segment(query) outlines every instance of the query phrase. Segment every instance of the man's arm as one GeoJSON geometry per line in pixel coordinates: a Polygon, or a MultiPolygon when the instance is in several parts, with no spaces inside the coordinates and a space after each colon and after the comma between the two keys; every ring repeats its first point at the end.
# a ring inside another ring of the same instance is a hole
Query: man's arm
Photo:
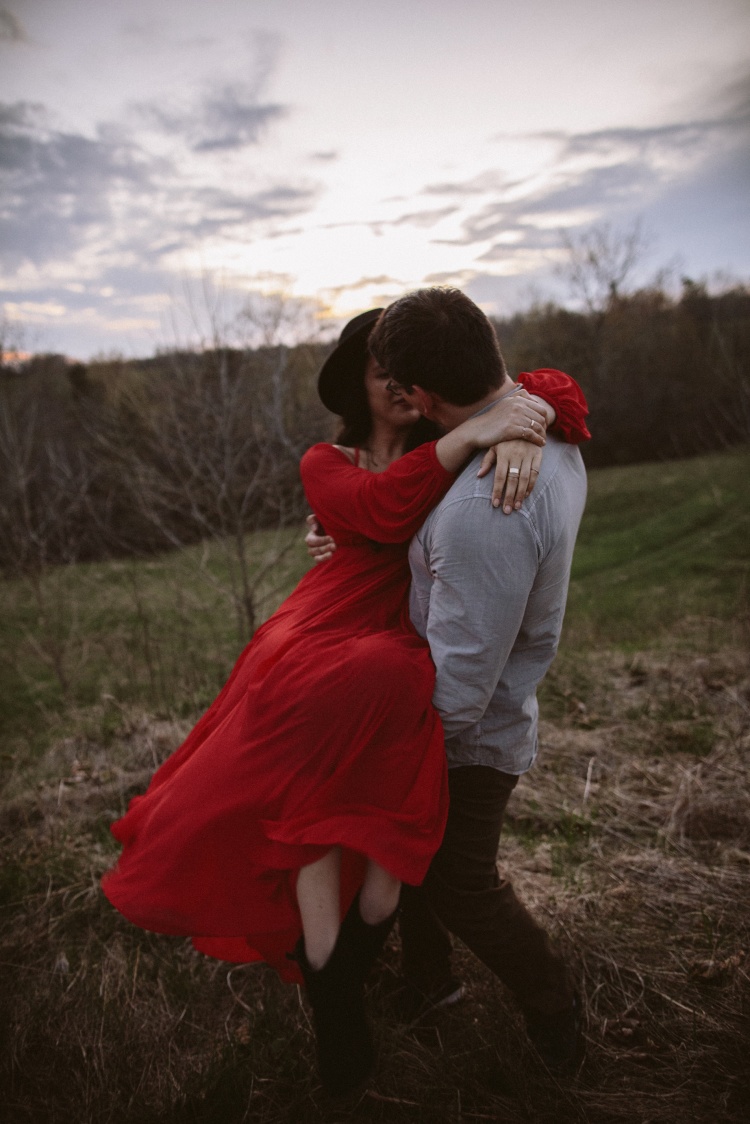
{"type": "Polygon", "coordinates": [[[433,525],[428,549],[432,577],[426,632],[436,669],[436,685],[433,701],[442,718],[446,737],[452,737],[480,721],[493,695],[520,629],[540,560],[532,526],[521,512],[499,519],[483,497],[469,497],[444,505],[433,525]]]}

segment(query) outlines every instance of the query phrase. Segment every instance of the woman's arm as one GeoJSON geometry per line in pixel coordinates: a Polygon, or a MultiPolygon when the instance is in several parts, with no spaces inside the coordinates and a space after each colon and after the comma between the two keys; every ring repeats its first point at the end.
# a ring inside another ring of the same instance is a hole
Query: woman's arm
{"type": "Polygon", "coordinates": [[[435,451],[440,462],[448,471],[455,472],[472,456],[478,451],[501,442],[518,439],[540,446],[545,444],[546,417],[545,412],[524,390],[503,397],[488,410],[464,422],[436,442],[435,451]]]}
{"type": "MultiPolygon", "coordinates": [[[[546,424],[550,429],[569,443],[578,443],[591,437],[585,423],[588,410],[586,399],[579,385],[570,376],[559,370],[546,368],[519,374],[519,383],[545,412],[546,424]]],[[[493,506],[498,507],[502,501],[504,514],[521,508],[523,501],[534,488],[541,463],[541,452],[516,442],[502,442],[490,448],[483,459],[478,475],[484,477],[495,464],[495,475],[492,497],[493,506]]]]}
{"type": "Polygon", "coordinates": [[[328,533],[337,538],[339,532],[353,531],[379,542],[392,543],[407,541],[422,523],[428,512],[442,496],[453,481],[453,475],[476,451],[501,440],[521,436],[536,445],[544,445],[544,415],[523,390],[502,400],[485,413],[465,422],[436,442],[424,445],[400,458],[382,473],[372,474],[355,467],[343,452],[330,445],[315,445],[304,455],[301,465],[302,481],[311,507],[328,533]]]}
{"type": "MultiPolygon", "coordinates": [[[[446,491],[454,474],[477,450],[516,439],[516,443],[501,450],[500,459],[492,449],[490,464],[482,463],[481,476],[498,460],[492,504],[498,506],[504,493],[506,511],[517,509],[535,481],[548,415],[523,388],[501,400],[494,408],[462,424],[434,444],[423,446],[395,462],[382,474],[368,474],[350,464],[344,454],[330,446],[316,445],[304,456],[301,469],[308,500],[327,536],[342,531],[354,531],[380,542],[406,542],[446,491]]],[[[574,381],[562,373],[549,369],[523,375],[525,386],[549,400],[560,424],[561,412],[568,420],[566,438],[575,440],[573,422],[582,436],[589,434],[584,425],[585,399],[574,381]]]]}
{"type": "Polygon", "coordinates": [[[396,461],[382,473],[374,474],[354,466],[344,452],[331,445],[319,444],[308,450],[302,458],[300,469],[306,497],[321,526],[342,545],[347,535],[354,533],[381,543],[397,543],[407,541],[423,521],[428,511],[442,498],[455,477],[443,467],[436,457],[434,443],[422,446],[396,461]]]}
{"type": "Polygon", "coordinates": [[[552,407],[555,415],[548,423],[551,429],[569,443],[579,443],[590,439],[591,435],[586,425],[586,418],[589,412],[587,402],[582,390],[575,380],[565,373],[556,369],[543,368],[530,372],[522,372],[518,377],[518,381],[530,395],[540,397],[552,407]]]}

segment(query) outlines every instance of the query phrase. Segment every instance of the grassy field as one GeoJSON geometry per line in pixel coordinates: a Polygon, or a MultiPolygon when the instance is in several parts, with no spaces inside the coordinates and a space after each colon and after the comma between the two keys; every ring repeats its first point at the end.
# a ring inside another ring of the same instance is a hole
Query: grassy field
{"type": "MultiPolygon", "coordinates": [[[[542,690],[543,721],[540,760],[515,793],[500,860],[538,916],[566,948],[580,980],[586,1008],[587,1057],[577,1077],[561,1083],[548,1076],[531,1053],[512,1002],[493,978],[460,947],[456,963],[470,990],[465,1003],[408,1028],[396,1023],[390,1006],[398,974],[398,940],[393,936],[372,985],[371,1008],[380,1046],[379,1072],[358,1104],[344,1110],[327,1107],[314,1075],[311,1027],[298,993],[261,966],[232,968],[203,958],[183,942],[130,928],[103,900],[97,881],[117,853],[107,829],[212,698],[244,642],[230,596],[231,574],[223,555],[200,547],[149,561],[94,564],[52,572],[36,583],[0,584],[3,806],[0,815],[0,1100],[10,1121],[32,1124],[216,1124],[362,1120],[384,1122],[745,1121],[750,1114],[748,1003],[750,940],[750,612],[750,452],[740,450],[695,460],[598,471],[590,477],[590,499],[579,542],[561,652],[542,690]]],[[[308,565],[300,542],[295,540],[257,592],[259,617],[267,615],[308,565]]],[[[254,542],[259,567],[283,546],[269,533],[254,542]]]]}

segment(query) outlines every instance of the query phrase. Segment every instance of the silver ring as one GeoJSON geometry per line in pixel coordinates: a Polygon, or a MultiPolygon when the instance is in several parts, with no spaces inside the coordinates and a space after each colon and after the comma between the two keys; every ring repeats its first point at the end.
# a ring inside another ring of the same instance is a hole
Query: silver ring
{"type": "Polygon", "coordinates": [[[532,419],[530,424],[533,431],[536,427],[536,421],[532,419]]]}
{"type": "Polygon", "coordinates": [[[508,469],[508,474],[511,475],[520,475],[520,468],[514,467],[516,468],[512,467],[508,469]]]}

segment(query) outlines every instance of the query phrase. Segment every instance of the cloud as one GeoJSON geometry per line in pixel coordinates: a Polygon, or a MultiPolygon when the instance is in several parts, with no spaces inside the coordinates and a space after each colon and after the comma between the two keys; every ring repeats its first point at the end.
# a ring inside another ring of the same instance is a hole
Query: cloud
{"type": "MultiPolygon", "coordinates": [[[[186,108],[141,106],[118,121],[104,122],[87,135],[60,125],[44,106],[26,100],[0,104],[0,300],[10,312],[44,335],[54,327],[54,345],[80,354],[82,344],[89,353],[116,344],[131,352],[155,346],[172,332],[169,303],[190,260],[194,268],[207,242],[231,241],[234,253],[259,235],[270,237],[288,232],[291,220],[309,211],[318,195],[321,185],[294,172],[288,179],[263,174],[250,152],[262,142],[263,131],[287,111],[262,99],[263,67],[254,81],[209,89],[186,108]]],[[[247,298],[244,282],[233,288],[234,303],[247,298]]]]}
{"type": "Polygon", "coordinates": [[[542,253],[556,250],[560,245],[559,228],[542,229],[526,224],[515,224],[508,223],[502,227],[502,236],[474,260],[481,262],[507,262],[520,255],[528,255],[529,252],[542,253]]]}
{"type": "Polygon", "coordinates": [[[0,103],[0,129],[11,131],[17,129],[32,128],[39,124],[44,114],[43,105],[22,101],[14,103],[0,103]]]}
{"type": "Polygon", "coordinates": [[[650,128],[621,128],[558,136],[561,148],[557,158],[562,162],[582,159],[621,162],[638,160],[658,167],[677,158],[695,158],[725,139],[731,140],[746,133],[750,124],[750,114],[747,107],[735,106],[730,111],[719,116],[650,128]]]}
{"type": "Polygon", "coordinates": [[[373,287],[403,288],[405,283],[388,275],[382,274],[375,276],[364,276],[357,281],[336,286],[326,288],[326,292],[329,297],[334,298],[344,293],[350,292],[373,287]]]}
{"type": "MultiPolygon", "coordinates": [[[[528,246],[550,245],[549,229],[558,229],[570,222],[576,224],[599,210],[612,211],[656,190],[665,174],[650,161],[628,155],[614,161],[597,164],[591,159],[585,162],[556,161],[540,185],[538,176],[527,181],[525,191],[517,181],[511,189],[490,193],[490,198],[479,206],[472,204],[474,189],[470,186],[464,206],[465,217],[461,225],[461,233],[455,238],[438,240],[444,243],[469,246],[481,244],[502,235],[505,239],[505,253],[512,240],[528,246]]],[[[455,194],[459,193],[461,185],[454,185],[455,194]]]]}
{"type": "Polygon", "coordinates": [[[750,226],[747,221],[748,188],[750,184],[750,145],[742,145],[706,163],[697,175],[669,186],[642,215],[647,226],[660,231],[660,242],[665,241],[679,249],[683,270],[694,276],[703,276],[730,262],[745,262],[746,277],[750,272],[750,226]],[[710,203],[712,223],[706,221],[707,199],[710,203]]]}
{"type": "Polygon", "coordinates": [[[530,135],[526,140],[546,143],[550,150],[546,168],[523,181],[504,181],[500,170],[492,169],[465,182],[429,184],[423,194],[441,195],[459,202],[463,222],[453,243],[474,248],[475,270],[466,272],[460,284],[477,302],[506,311],[525,305],[553,282],[552,270],[562,250],[560,230],[605,221],[626,227],[637,219],[660,232],[660,242],[669,254],[677,252],[697,276],[709,271],[723,255],[727,262],[743,256],[750,263],[750,230],[744,220],[750,176],[750,77],[743,75],[704,95],[701,115],[686,115],[683,120],[647,128],[617,128],[577,133],[556,132],[530,135]]]}
{"type": "MultiPolygon", "coordinates": [[[[348,227],[368,229],[377,236],[382,235],[386,229],[408,225],[426,229],[435,225],[445,218],[459,209],[455,204],[436,209],[413,211],[393,218],[370,220],[363,219],[349,220],[341,222],[331,222],[323,224],[323,229],[339,229],[348,227]]],[[[385,202],[393,202],[393,199],[385,202]]]]}
{"type": "Polygon", "coordinates": [[[672,197],[676,191],[694,197],[688,185],[701,182],[708,168],[726,162],[735,170],[745,163],[729,156],[746,150],[750,136],[750,76],[742,75],[706,96],[704,115],[648,128],[614,128],[577,133],[555,132],[535,133],[516,139],[550,151],[545,164],[524,180],[507,177],[500,168],[491,168],[464,181],[428,183],[421,194],[448,198],[460,208],[462,219],[458,235],[435,242],[485,248],[477,260],[487,262],[510,261],[514,256],[557,249],[560,244],[559,229],[602,220],[627,220],[636,214],[656,210],[660,199],[672,197]]]}
{"type": "MultiPolygon", "coordinates": [[[[70,257],[89,244],[107,261],[117,252],[152,259],[197,245],[204,237],[229,234],[239,242],[249,237],[251,228],[299,216],[309,210],[318,194],[319,185],[309,182],[258,182],[252,191],[246,188],[250,175],[239,173],[218,186],[212,158],[216,148],[239,148],[257,140],[260,128],[275,115],[269,107],[253,107],[236,92],[224,90],[221,95],[211,94],[202,101],[203,110],[189,140],[194,150],[188,175],[177,151],[165,158],[142,131],[132,131],[125,122],[102,124],[91,137],[56,128],[43,106],[27,102],[0,103],[0,259],[7,270],[17,268],[25,261],[38,265],[70,257]],[[206,132],[213,121],[218,131],[210,143],[206,132]]],[[[176,126],[176,121],[164,117],[160,126],[176,126]]]]}
{"type": "Polygon", "coordinates": [[[298,186],[278,184],[252,193],[244,191],[238,192],[210,187],[202,187],[185,190],[182,211],[172,215],[169,234],[178,236],[178,245],[194,242],[223,231],[236,237],[238,228],[263,221],[293,217],[309,210],[318,194],[316,185],[298,186]]]}
{"type": "Polygon", "coordinates": [[[70,251],[86,237],[92,227],[112,219],[111,194],[123,186],[132,192],[149,191],[154,170],[133,145],[114,133],[103,130],[94,139],[49,128],[43,107],[25,102],[0,105],[0,254],[5,265],[18,265],[24,258],[37,263],[70,251]]]}
{"type": "Polygon", "coordinates": [[[472,177],[464,181],[445,181],[428,185],[422,189],[422,194],[435,195],[446,195],[462,197],[485,194],[497,191],[505,191],[517,185],[518,181],[510,179],[501,171],[493,169],[472,177]]]}
{"type": "Polygon", "coordinates": [[[403,215],[389,222],[380,223],[381,226],[392,225],[390,226],[411,225],[420,228],[429,228],[437,224],[444,218],[456,212],[459,208],[453,204],[441,208],[424,211],[413,211],[403,215]]]}
{"type": "Polygon", "coordinates": [[[728,125],[734,124],[746,131],[750,128],[750,71],[746,71],[728,80],[724,84],[717,92],[714,98],[715,105],[719,111],[719,117],[728,125]]]}
{"type": "Polygon", "coordinates": [[[217,84],[189,102],[166,104],[162,101],[139,104],[136,108],[144,119],[159,130],[179,139],[194,153],[212,153],[224,150],[239,150],[259,143],[267,127],[287,115],[288,106],[263,99],[263,93],[277,63],[282,43],[279,36],[266,32],[255,32],[246,38],[255,57],[247,69],[250,76],[243,81],[217,84]]]}
{"type": "Polygon", "coordinates": [[[234,83],[211,91],[194,104],[183,108],[165,106],[155,103],[142,105],[138,107],[145,118],[162,131],[182,138],[188,147],[196,153],[235,149],[257,144],[268,125],[286,115],[287,108],[279,104],[258,102],[256,86],[234,83]]]}
{"type": "Polygon", "coordinates": [[[423,286],[449,286],[464,289],[477,275],[476,270],[470,269],[458,269],[434,272],[426,275],[422,280],[423,286]]]}
{"type": "Polygon", "coordinates": [[[0,8],[0,41],[11,42],[26,42],[27,38],[20,22],[14,14],[5,8],[0,8]]]}

